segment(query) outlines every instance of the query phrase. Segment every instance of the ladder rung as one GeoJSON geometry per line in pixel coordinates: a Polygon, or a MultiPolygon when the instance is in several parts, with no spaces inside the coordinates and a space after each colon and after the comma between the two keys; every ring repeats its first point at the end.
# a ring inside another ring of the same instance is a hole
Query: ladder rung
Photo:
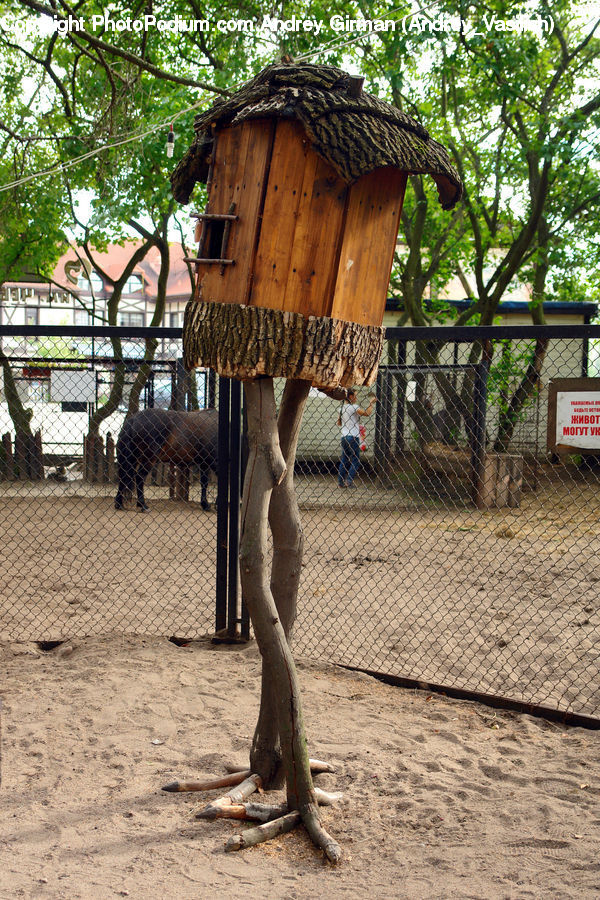
{"type": "Polygon", "coordinates": [[[218,221],[236,221],[238,218],[238,216],[234,214],[222,214],[200,213],[191,213],[190,215],[191,217],[199,220],[218,221]]]}
{"type": "Polygon", "coordinates": [[[227,265],[234,265],[236,260],[230,259],[204,258],[195,258],[185,257],[183,261],[197,264],[216,265],[226,266],[227,265]]]}

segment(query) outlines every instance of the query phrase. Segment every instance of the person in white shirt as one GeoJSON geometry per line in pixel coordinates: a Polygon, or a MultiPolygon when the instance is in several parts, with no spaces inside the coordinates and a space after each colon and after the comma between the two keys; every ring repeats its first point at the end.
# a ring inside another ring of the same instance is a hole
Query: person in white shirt
{"type": "Polygon", "coordinates": [[[354,479],[360,463],[360,416],[371,416],[376,401],[375,397],[371,397],[367,408],[363,409],[358,405],[355,391],[351,389],[348,393],[347,403],[341,409],[337,424],[341,429],[341,458],[338,471],[338,486],[343,487],[355,487],[354,479]]]}

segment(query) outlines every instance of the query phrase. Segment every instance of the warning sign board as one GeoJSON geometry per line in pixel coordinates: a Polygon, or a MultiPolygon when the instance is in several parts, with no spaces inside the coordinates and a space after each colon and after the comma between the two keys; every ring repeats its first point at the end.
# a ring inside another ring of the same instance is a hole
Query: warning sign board
{"type": "Polygon", "coordinates": [[[580,378],[578,379],[557,379],[549,384],[548,435],[548,450],[559,449],[562,445],[582,450],[600,451],[600,378],[580,378]]]}

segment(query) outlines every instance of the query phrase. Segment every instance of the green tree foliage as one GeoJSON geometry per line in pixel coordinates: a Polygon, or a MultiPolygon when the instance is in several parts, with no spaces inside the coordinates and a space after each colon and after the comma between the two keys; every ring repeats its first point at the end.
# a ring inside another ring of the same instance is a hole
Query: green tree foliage
{"type": "MultiPolygon", "coordinates": [[[[370,72],[392,102],[419,118],[450,149],[466,188],[463,208],[449,217],[436,209],[433,189],[413,175],[401,221],[405,248],[394,280],[404,306],[401,320],[424,326],[449,314],[438,294],[450,274],[458,277],[471,305],[457,316],[456,323],[493,324],[502,298],[518,285],[531,285],[531,317],[535,324],[544,324],[543,303],[549,282],[563,297],[577,270],[577,285],[590,285],[589,272],[598,270],[600,247],[597,240],[600,175],[598,163],[600,23],[576,18],[579,8],[569,0],[561,0],[550,9],[544,2],[520,7],[498,0],[482,6],[465,0],[457,4],[442,3],[414,18],[408,34],[382,35],[365,56],[370,72]],[[530,17],[521,31],[502,27],[520,13],[530,17]],[[531,27],[552,15],[552,34],[531,27]]],[[[518,419],[535,391],[547,347],[541,339],[523,369],[501,414],[496,446],[505,449],[518,419]]],[[[454,391],[445,378],[436,379],[449,410],[467,420],[471,386],[468,378],[454,391]]],[[[418,351],[420,362],[435,362],[439,349],[424,344],[418,351]]],[[[433,427],[428,416],[420,417],[426,428],[433,427]]],[[[472,362],[479,357],[480,347],[473,347],[472,362]]]]}

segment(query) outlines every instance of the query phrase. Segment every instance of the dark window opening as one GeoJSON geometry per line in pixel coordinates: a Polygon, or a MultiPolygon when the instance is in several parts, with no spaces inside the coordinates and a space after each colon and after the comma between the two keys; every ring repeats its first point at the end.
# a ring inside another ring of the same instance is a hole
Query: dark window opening
{"type": "Polygon", "coordinates": [[[213,221],[208,226],[208,233],[205,242],[205,248],[204,257],[210,259],[220,259],[221,258],[225,225],[225,221],[213,221]]]}

